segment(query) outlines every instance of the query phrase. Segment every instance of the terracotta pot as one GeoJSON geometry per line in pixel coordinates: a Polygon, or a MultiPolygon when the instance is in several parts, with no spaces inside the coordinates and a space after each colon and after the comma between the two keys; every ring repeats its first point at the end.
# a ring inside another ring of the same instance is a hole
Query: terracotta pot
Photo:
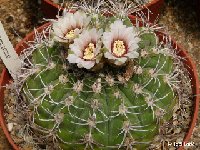
{"type": "MultiPolygon", "coordinates": [[[[198,95],[193,97],[194,105],[194,110],[191,123],[188,131],[186,135],[185,134],[184,142],[187,143],[192,134],[198,115],[199,101],[199,95],[200,93],[198,87],[200,86],[199,84],[196,67],[191,58],[185,50],[173,40],[172,39],[172,44],[174,48],[177,48],[178,54],[180,56],[185,58],[184,61],[185,66],[188,70],[190,74],[190,76],[192,80],[192,85],[193,95],[198,95]]],[[[12,139],[7,128],[4,116],[4,92],[5,88],[1,86],[4,86],[10,82],[12,80],[9,74],[6,69],[4,69],[1,75],[0,82],[0,120],[1,126],[8,140],[15,150],[17,150],[19,149],[12,139]]],[[[33,40],[34,38],[34,32],[33,32],[29,34],[28,34],[25,39],[24,39],[16,46],[16,50],[18,54],[25,48],[29,46],[25,44],[26,41],[33,40]]],[[[42,32],[43,29],[49,25],[49,23],[47,23],[37,29],[39,31],[37,32],[42,32]]],[[[157,34],[161,40],[165,34],[161,33],[157,33],[157,34]]],[[[128,16],[133,20],[133,24],[135,24],[135,17],[131,16],[128,16]]],[[[183,148],[184,147],[180,147],[179,150],[182,150],[183,148]]]]}
{"type": "MultiPolygon", "coordinates": [[[[150,16],[149,20],[150,22],[154,22],[158,16],[161,10],[164,3],[164,0],[151,0],[151,2],[143,6],[142,7],[141,11],[138,12],[142,12],[146,15],[144,16],[148,16],[148,11],[150,10],[149,16],[150,16]]],[[[58,13],[59,7],[60,9],[59,5],[58,5],[54,3],[49,0],[42,0],[42,5],[41,5],[43,13],[44,13],[45,17],[51,19],[55,19],[57,14],[62,14],[62,8],[61,11],[59,12],[58,13]]],[[[136,15],[136,13],[132,14],[135,15],[136,15]]]]}

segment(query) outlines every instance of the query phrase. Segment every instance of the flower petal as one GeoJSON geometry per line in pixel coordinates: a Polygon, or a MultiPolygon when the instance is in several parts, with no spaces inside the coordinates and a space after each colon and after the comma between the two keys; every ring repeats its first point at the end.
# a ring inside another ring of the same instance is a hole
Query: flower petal
{"type": "Polygon", "coordinates": [[[82,64],[84,68],[89,69],[90,69],[95,65],[95,61],[84,61],[82,64]]]}
{"type": "Polygon", "coordinates": [[[69,54],[67,58],[70,64],[71,63],[76,63],[78,58],[77,55],[73,54],[69,54]]]}
{"type": "Polygon", "coordinates": [[[76,55],[80,57],[82,56],[81,47],[80,49],[79,45],[70,45],[69,47],[72,52],[76,55]]]}
{"type": "Polygon", "coordinates": [[[117,61],[116,59],[114,63],[117,65],[121,65],[125,63],[127,59],[126,57],[120,57],[122,58],[118,58],[117,61]]]}
{"type": "Polygon", "coordinates": [[[114,56],[109,52],[105,52],[104,55],[105,58],[112,59],[118,59],[114,56]]]}
{"type": "Polygon", "coordinates": [[[135,51],[133,51],[131,52],[126,54],[125,56],[127,56],[129,58],[133,59],[134,58],[138,58],[139,57],[139,53],[135,51]]]}

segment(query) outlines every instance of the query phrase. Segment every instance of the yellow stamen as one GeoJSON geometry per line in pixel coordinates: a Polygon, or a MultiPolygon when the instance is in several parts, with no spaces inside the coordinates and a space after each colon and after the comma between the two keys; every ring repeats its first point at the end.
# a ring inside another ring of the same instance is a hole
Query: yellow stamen
{"type": "Polygon", "coordinates": [[[120,40],[118,40],[114,42],[113,48],[113,52],[116,56],[120,57],[121,56],[126,52],[126,48],[124,42],[120,40]]]}
{"type": "Polygon", "coordinates": [[[90,60],[94,58],[95,56],[94,52],[95,48],[95,45],[93,43],[89,43],[88,47],[84,50],[84,54],[83,59],[90,60]]]}
{"type": "Polygon", "coordinates": [[[75,37],[75,30],[70,30],[65,36],[66,38],[71,39],[75,37]]]}

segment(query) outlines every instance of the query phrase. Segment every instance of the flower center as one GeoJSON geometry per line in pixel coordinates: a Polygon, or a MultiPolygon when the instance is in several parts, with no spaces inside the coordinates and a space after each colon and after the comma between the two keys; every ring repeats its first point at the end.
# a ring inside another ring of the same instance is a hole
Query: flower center
{"type": "Polygon", "coordinates": [[[95,44],[91,43],[89,43],[87,47],[85,49],[83,54],[83,56],[84,54],[83,59],[88,60],[92,60],[95,56],[94,52],[95,48],[95,44]]]}
{"type": "Polygon", "coordinates": [[[126,47],[124,41],[118,40],[114,42],[113,45],[113,54],[117,56],[118,57],[119,57],[123,56],[126,52],[126,47]]]}
{"type": "Polygon", "coordinates": [[[69,39],[71,39],[75,37],[75,30],[74,29],[70,30],[70,31],[66,33],[65,37],[69,39]]]}

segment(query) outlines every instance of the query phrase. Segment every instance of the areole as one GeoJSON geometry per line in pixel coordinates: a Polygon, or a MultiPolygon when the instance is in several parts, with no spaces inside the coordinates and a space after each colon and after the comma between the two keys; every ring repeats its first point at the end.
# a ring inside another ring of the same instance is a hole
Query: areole
{"type": "MultiPolygon", "coordinates": [[[[185,58],[184,61],[185,66],[188,70],[190,73],[192,81],[193,92],[194,98],[193,96],[194,104],[194,112],[192,115],[192,120],[190,124],[190,127],[185,137],[183,142],[187,143],[192,134],[198,115],[199,101],[199,92],[200,94],[198,87],[199,87],[199,83],[197,73],[196,67],[192,60],[185,50],[173,40],[172,41],[172,46],[178,50],[178,55],[185,58]]],[[[5,90],[4,86],[10,82],[12,80],[9,74],[6,69],[4,69],[0,79],[0,120],[1,126],[8,140],[15,150],[19,150],[19,147],[14,143],[8,130],[7,127],[4,115],[4,90],[5,90]]],[[[33,32],[29,34],[18,44],[17,43],[16,49],[15,47],[17,53],[20,54],[20,52],[25,48],[29,46],[27,44],[26,46],[26,41],[30,41],[34,39],[34,32],[33,32]]],[[[44,28],[50,25],[50,23],[47,23],[37,29],[38,32],[42,32],[44,28]]],[[[158,36],[161,40],[165,34],[161,33],[157,33],[158,36]]],[[[135,17],[130,15],[131,16],[129,16],[133,23],[134,25],[135,23],[135,17]]],[[[182,150],[183,148],[184,147],[180,147],[179,150],[182,150]]]]}

